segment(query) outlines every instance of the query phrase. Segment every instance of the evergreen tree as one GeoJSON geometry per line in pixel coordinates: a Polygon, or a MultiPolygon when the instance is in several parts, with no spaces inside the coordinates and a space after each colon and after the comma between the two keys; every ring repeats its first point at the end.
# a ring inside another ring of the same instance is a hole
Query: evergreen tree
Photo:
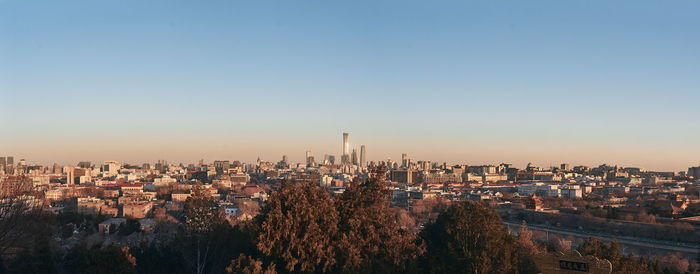
{"type": "Polygon", "coordinates": [[[335,252],[334,239],[337,235],[338,215],[327,192],[316,185],[308,184],[297,186],[289,182],[284,182],[280,190],[271,195],[262,211],[260,229],[257,246],[259,251],[270,260],[276,264],[280,270],[291,272],[325,272],[331,270],[335,263],[335,252]]]}
{"type": "Polygon", "coordinates": [[[139,273],[161,273],[166,274],[191,273],[186,270],[186,266],[183,261],[183,254],[170,245],[165,245],[159,246],[155,244],[149,245],[143,242],[140,247],[132,249],[132,254],[136,257],[137,269],[139,273]]]}
{"type": "Polygon", "coordinates": [[[400,229],[396,216],[390,209],[391,194],[387,187],[385,179],[385,168],[382,166],[373,170],[369,179],[363,183],[354,182],[348,186],[346,190],[337,201],[337,206],[340,217],[338,247],[339,269],[348,272],[368,272],[381,273],[402,271],[411,262],[415,261],[418,255],[418,249],[415,243],[415,237],[408,232],[400,229]]]}
{"type": "Polygon", "coordinates": [[[89,249],[82,245],[77,245],[69,251],[64,260],[64,270],[69,273],[74,273],[79,274],[83,273],[87,274],[98,273],[136,273],[135,260],[130,254],[127,248],[112,246],[102,248],[98,245],[95,245],[89,249]]]}
{"type": "Polygon", "coordinates": [[[507,233],[499,216],[479,202],[466,201],[454,204],[438,216],[436,220],[428,224],[420,234],[426,245],[426,251],[423,257],[423,266],[426,272],[433,273],[513,273],[518,272],[517,265],[518,257],[515,239],[507,233]]]}

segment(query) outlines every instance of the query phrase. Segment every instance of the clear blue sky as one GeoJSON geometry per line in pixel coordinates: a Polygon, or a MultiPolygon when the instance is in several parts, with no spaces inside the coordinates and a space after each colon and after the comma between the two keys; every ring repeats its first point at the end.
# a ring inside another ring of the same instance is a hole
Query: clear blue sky
{"type": "Polygon", "coordinates": [[[398,159],[403,151],[415,159],[472,164],[510,162],[521,166],[529,162],[544,166],[565,162],[590,165],[604,163],[677,171],[700,163],[700,1],[230,1],[58,1],[0,0],[0,153],[40,163],[76,163],[80,160],[142,162],[160,159],[190,162],[202,159],[278,160],[283,153],[300,162],[306,149],[311,149],[317,157],[341,152],[341,132],[349,131],[352,146],[367,145],[369,160],[398,159]]]}

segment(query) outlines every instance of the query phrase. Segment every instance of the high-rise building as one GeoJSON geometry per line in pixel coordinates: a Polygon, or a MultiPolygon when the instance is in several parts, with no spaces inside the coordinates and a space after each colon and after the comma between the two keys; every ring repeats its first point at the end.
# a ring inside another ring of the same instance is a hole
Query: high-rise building
{"type": "Polygon", "coordinates": [[[313,156],[311,151],[309,150],[305,152],[305,161],[308,167],[309,166],[313,165],[313,156]]]}
{"type": "Polygon", "coordinates": [[[168,167],[167,161],[165,160],[158,160],[155,165],[154,168],[160,172],[163,173],[165,173],[168,167]]]}
{"type": "Polygon", "coordinates": [[[91,162],[89,161],[82,161],[78,163],[78,167],[88,169],[86,168],[91,168],[91,162]]]}
{"type": "Polygon", "coordinates": [[[335,157],[336,156],[327,154],[325,155],[324,156],[324,164],[335,164],[335,157]]]}
{"type": "Polygon", "coordinates": [[[13,156],[8,156],[6,159],[6,164],[5,168],[6,174],[13,174],[14,172],[14,160],[13,156]]]}
{"type": "Polygon", "coordinates": [[[351,159],[351,163],[354,165],[359,165],[359,160],[357,152],[357,150],[355,149],[352,150],[351,159]]]}
{"type": "Polygon", "coordinates": [[[230,161],[226,160],[215,160],[214,163],[215,170],[217,174],[229,173],[228,172],[228,171],[231,165],[230,166],[230,161]]]}
{"type": "Polygon", "coordinates": [[[91,170],[87,168],[72,168],[72,179],[71,184],[82,184],[90,181],[91,174],[91,170]]]}
{"type": "Polygon", "coordinates": [[[348,158],[349,154],[349,143],[348,141],[349,137],[349,133],[343,133],[343,153],[341,157],[342,164],[348,164],[349,160],[348,158]]]}
{"type": "Polygon", "coordinates": [[[696,167],[692,167],[688,168],[688,170],[686,175],[695,179],[696,179],[700,178],[700,166],[696,167]]]}
{"type": "Polygon", "coordinates": [[[64,166],[64,171],[66,174],[66,184],[71,185],[75,183],[75,168],[66,166],[65,168],[64,166]]]}
{"type": "Polygon", "coordinates": [[[404,167],[408,167],[409,163],[408,162],[407,154],[405,153],[402,154],[402,159],[401,166],[404,167]]]}
{"type": "Polygon", "coordinates": [[[360,152],[360,165],[361,167],[365,167],[366,165],[366,149],[365,145],[361,145],[360,152]]]}
{"type": "Polygon", "coordinates": [[[4,174],[6,170],[6,159],[3,155],[3,157],[0,157],[0,168],[4,174]]]}

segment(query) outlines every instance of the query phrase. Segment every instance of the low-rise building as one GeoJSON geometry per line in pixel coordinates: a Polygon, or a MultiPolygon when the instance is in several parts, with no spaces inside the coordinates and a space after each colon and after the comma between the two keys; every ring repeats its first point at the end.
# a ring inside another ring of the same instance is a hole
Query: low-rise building
{"type": "Polygon", "coordinates": [[[131,202],[123,205],[122,208],[124,217],[141,218],[145,218],[150,212],[152,208],[152,202],[148,201],[138,201],[136,202],[131,202]]]}

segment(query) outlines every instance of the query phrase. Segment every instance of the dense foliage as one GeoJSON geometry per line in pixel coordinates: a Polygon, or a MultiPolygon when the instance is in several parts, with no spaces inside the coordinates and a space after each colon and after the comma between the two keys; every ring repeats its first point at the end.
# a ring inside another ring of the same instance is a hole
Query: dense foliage
{"type": "Polygon", "coordinates": [[[425,264],[429,273],[517,273],[518,251],[515,238],[506,231],[498,215],[480,203],[474,202],[464,202],[455,204],[439,215],[437,220],[427,225],[420,234],[421,239],[426,243],[427,252],[424,256],[425,264]]]}
{"type": "Polygon", "coordinates": [[[257,246],[260,252],[271,260],[277,262],[281,269],[292,272],[296,271],[305,272],[327,272],[335,265],[335,252],[336,248],[333,244],[337,234],[338,220],[338,215],[327,192],[317,187],[306,185],[299,187],[294,186],[289,183],[285,183],[280,191],[270,198],[267,205],[263,210],[257,246]]]}
{"type": "Polygon", "coordinates": [[[399,227],[397,217],[389,208],[391,195],[387,190],[383,168],[379,168],[367,182],[363,183],[354,182],[347,189],[336,201],[340,218],[339,233],[337,237],[339,269],[350,272],[379,272],[383,273],[397,271],[405,271],[415,260],[419,254],[419,248],[415,243],[414,236],[399,227]]]}

